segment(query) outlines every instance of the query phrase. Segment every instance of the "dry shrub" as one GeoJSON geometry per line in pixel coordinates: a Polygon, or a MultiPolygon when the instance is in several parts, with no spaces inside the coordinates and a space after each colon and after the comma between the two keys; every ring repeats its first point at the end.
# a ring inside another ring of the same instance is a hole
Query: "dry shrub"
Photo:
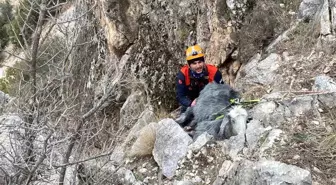
{"type": "Polygon", "coordinates": [[[321,143],[320,146],[321,149],[332,149],[336,147],[336,133],[333,133],[326,137],[325,138],[321,143]]]}
{"type": "Polygon", "coordinates": [[[295,0],[296,1],[289,2],[285,1],[281,2],[275,0],[271,1],[263,0],[259,0],[255,2],[254,6],[246,15],[240,29],[237,33],[236,38],[235,38],[238,43],[239,54],[238,57],[239,61],[243,62],[247,62],[255,53],[260,52],[266,47],[278,36],[284,31],[290,27],[290,24],[294,17],[287,12],[298,7],[299,1],[295,0]],[[284,3],[285,7],[280,7],[280,3],[284,3]]]}
{"type": "Polygon", "coordinates": [[[155,110],[155,114],[157,121],[159,121],[166,118],[170,118],[174,119],[179,116],[180,108],[178,108],[174,110],[171,112],[164,108],[164,107],[160,107],[155,110]]]}
{"type": "Polygon", "coordinates": [[[260,85],[255,85],[251,87],[243,94],[242,93],[242,98],[248,100],[250,100],[262,97],[263,95],[267,94],[267,90],[266,88],[268,87],[264,87],[260,85]]]}
{"type": "Polygon", "coordinates": [[[311,52],[311,50],[316,44],[318,40],[318,38],[320,34],[320,24],[319,24],[315,22],[308,22],[310,23],[304,22],[300,22],[296,28],[287,35],[289,39],[288,40],[283,42],[276,47],[277,51],[282,52],[280,51],[285,50],[287,51],[292,55],[309,52],[311,52]]]}
{"type": "Polygon", "coordinates": [[[322,119],[318,121],[320,124],[312,123],[315,118],[314,113],[305,114],[300,118],[290,123],[283,126],[287,134],[288,138],[287,144],[282,146],[278,147],[275,156],[277,160],[290,164],[296,165],[302,168],[307,169],[312,173],[313,181],[322,184],[334,184],[332,181],[336,172],[336,162],[335,158],[336,154],[336,146],[335,121],[336,109],[331,109],[324,107],[324,112],[322,115],[322,119]]]}
{"type": "Polygon", "coordinates": [[[156,131],[158,128],[158,123],[151,123],[142,128],[139,134],[139,136],[131,148],[129,155],[132,156],[142,156],[151,155],[153,150],[156,137],[156,131]]]}
{"type": "Polygon", "coordinates": [[[327,119],[327,122],[330,127],[331,128],[333,132],[328,135],[325,137],[324,138],[320,144],[320,149],[327,150],[334,150],[335,154],[336,152],[336,127],[335,123],[336,119],[336,108],[330,109],[329,109],[325,107],[325,108],[327,111],[326,115],[327,119]]]}
{"type": "MultiPolygon", "coordinates": [[[[134,156],[142,156],[151,155],[154,145],[156,138],[156,132],[159,127],[159,124],[157,123],[152,122],[144,127],[140,130],[138,138],[136,139],[131,148],[129,154],[129,156],[133,157],[134,156]]],[[[177,109],[170,113],[162,107],[155,111],[156,121],[159,121],[166,118],[171,118],[173,119],[179,116],[180,110],[180,108],[177,109]]]]}

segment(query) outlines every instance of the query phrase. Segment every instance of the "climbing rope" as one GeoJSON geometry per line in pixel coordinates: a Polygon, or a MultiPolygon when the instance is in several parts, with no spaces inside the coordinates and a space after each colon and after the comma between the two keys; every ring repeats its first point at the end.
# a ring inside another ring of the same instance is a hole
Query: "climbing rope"
{"type": "Polygon", "coordinates": [[[259,103],[260,101],[260,99],[245,100],[243,99],[236,98],[234,99],[230,99],[230,103],[233,105],[237,105],[252,104],[259,103]]]}
{"type": "Polygon", "coordinates": [[[236,98],[234,99],[230,99],[229,101],[230,103],[231,104],[223,108],[219,111],[216,113],[212,114],[213,117],[215,117],[215,120],[223,119],[225,116],[223,112],[230,107],[234,105],[240,105],[244,107],[248,107],[249,106],[254,105],[260,102],[262,100],[258,99],[245,100],[243,99],[236,98]]]}

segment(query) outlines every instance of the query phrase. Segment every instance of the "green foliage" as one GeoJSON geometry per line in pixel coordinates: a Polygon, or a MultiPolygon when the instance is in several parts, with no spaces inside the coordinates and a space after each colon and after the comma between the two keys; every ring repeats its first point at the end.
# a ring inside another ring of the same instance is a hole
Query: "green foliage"
{"type": "Polygon", "coordinates": [[[0,3],[0,48],[3,49],[7,44],[9,40],[8,31],[9,23],[12,19],[12,7],[7,0],[6,2],[2,3],[0,3]]]}
{"type": "Polygon", "coordinates": [[[5,78],[0,78],[0,91],[4,92],[4,93],[8,94],[8,88],[9,84],[7,79],[5,78]]]}
{"type": "Polygon", "coordinates": [[[293,140],[298,143],[303,143],[309,139],[309,138],[308,134],[304,133],[294,133],[293,136],[293,140]]]}
{"type": "Polygon", "coordinates": [[[16,64],[11,68],[7,68],[5,72],[5,77],[1,78],[0,79],[0,91],[2,91],[10,95],[15,95],[19,82],[21,82],[21,84],[23,84],[29,80],[29,77],[28,72],[25,66],[21,64],[16,64]]]}
{"type": "MultiPolygon", "coordinates": [[[[44,77],[52,74],[56,76],[58,74],[53,74],[57,70],[52,66],[57,66],[57,64],[63,61],[66,55],[64,47],[65,44],[63,39],[55,37],[55,38],[48,40],[45,44],[41,45],[41,51],[45,51],[37,58],[37,74],[40,78],[45,79],[44,77]]],[[[27,64],[24,62],[18,62],[11,68],[7,68],[5,72],[5,77],[0,79],[0,90],[12,96],[16,96],[17,90],[19,85],[24,86],[30,79],[30,71],[27,64]]]]}
{"type": "MultiPolygon", "coordinates": [[[[29,0],[22,0],[22,1],[16,11],[13,19],[9,19],[12,21],[6,27],[7,32],[9,36],[9,40],[14,44],[18,46],[26,40],[29,45],[31,42],[31,37],[36,27],[38,21],[39,15],[39,7],[40,1],[38,0],[31,1],[29,0]]],[[[62,0],[58,1],[50,1],[48,5],[49,6],[54,6],[58,4],[59,3],[63,3],[67,1],[65,0],[62,0]]],[[[56,9],[50,9],[49,13],[54,16],[58,13],[59,9],[55,8],[56,9]]]]}

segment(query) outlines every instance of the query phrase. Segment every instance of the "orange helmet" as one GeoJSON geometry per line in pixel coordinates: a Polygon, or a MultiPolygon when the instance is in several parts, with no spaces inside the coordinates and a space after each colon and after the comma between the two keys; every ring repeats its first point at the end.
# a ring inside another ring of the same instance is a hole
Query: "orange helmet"
{"type": "Polygon", "coordinates": [[[200,46],[196,44],[196,45],[188,47],[186,51],[186,60],[188,61],[199,58],[203,58],[204,56],[204,54],[201,47],[200,46]]]}

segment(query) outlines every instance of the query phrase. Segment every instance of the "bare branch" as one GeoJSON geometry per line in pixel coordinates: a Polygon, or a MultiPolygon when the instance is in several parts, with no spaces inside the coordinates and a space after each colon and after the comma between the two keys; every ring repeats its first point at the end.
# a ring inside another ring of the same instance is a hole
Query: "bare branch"
{"type": "Polygon", "coordinates": [[[71,22],[78,20],[82,18],[90,12],[97,6],[97,2],[95,0],[95,3],[90,9],[83,13],[79,16],[73,19],[65,21],[57,22],[57,24],[63,24],[71,22]]]}
{"type": "Polygon", "coordinates": [[[67,4],[67,2],[63,3],[59,3],[54,6],[48,7],[47,10],[50,10],[55,9],[59,7],[67,4]]]}
{"type": "Polygon", "coordinates": [[[28,71],[26,70],[25,70],[15,67],[3,64],[0,64],[1,67],[5,67],[15,69],[21,71],[28,71]]]}
{"type": "Polygon", "coordinates": [[[33,86],[37,87],[36,86],[36,77],[37,63],[36,58],[37,60],[37,55],[39,46],[40,36],[42,32],[43,21],[45,16],[46,10],[46,0],[42,0],[42,2],[40,6],[40,12],[37,25],[34,33],[32,38],[32,57],[31,62],[32,68],[33,86]]]}
{"type": "Polygon", "coordinates": [[[11,31],[12,31],[14,35],[16,40],[20,46],[23,51],[25,47],[23,46],[20,40],[18,35],[17,34],[13,25],[12,22],[9,22],[11,27],[11,31]]]}
{"type": "Polygon", "coordinates": [[[49,26],[49,28],[45,35],[42,39],[40,43],[42,45],[43,45],[46,39],[50,34],[50,33],[56,24],[56,22],[53,22],[53,24],[49,26]]]}
{"type": "Polygon", "coordinates": [[[30,61],[26,59],[12,53],[8,51],[4,50],[1,51],[4,52],[19,59],[23,61],[27,62],[30,61]]]}

